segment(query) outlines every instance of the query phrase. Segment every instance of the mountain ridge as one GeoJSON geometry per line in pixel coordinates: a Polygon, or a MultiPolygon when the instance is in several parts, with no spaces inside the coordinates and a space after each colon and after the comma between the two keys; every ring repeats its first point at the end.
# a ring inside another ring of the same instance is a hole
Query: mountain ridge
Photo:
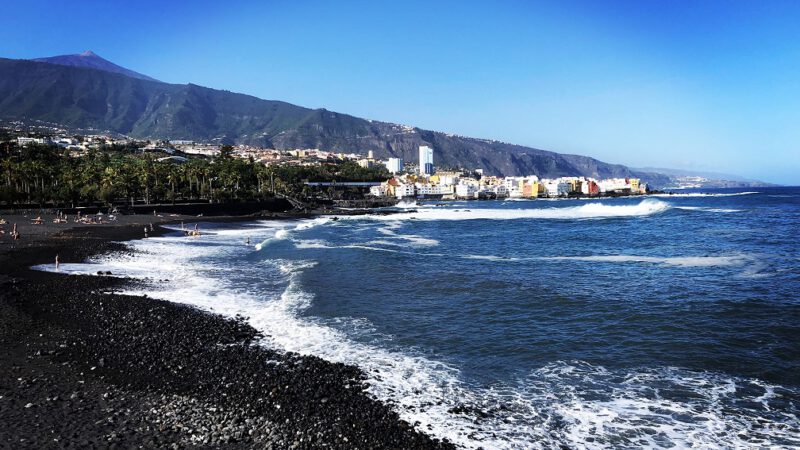
{"type": "Polygon", "coordinates": [[[364,119],[324,109],[311,109],[276,100],[265,100],[249,95],[213,89],[191,84],[171,84],[88,67],[77,67],[40,61],[18,60],[0,58],[0,114],[5,118],[27,118],[59,123],[69,127],[106,130],[136,138],[179,139],[238,144],[247,144],[279,149],[310,148],[364,154],[371,149],[378,158],[399,157],[416,162],[419,145],[431,145],[435,150],[435,164],[440,167],[479,168],[492,175],[537,175],[541,177],[575,176],[610,177],[640,177],[656,185],[665,185],[669,181],[667,176],[635,171],[621,164],[609,164],[587,156],[565,154],[492,140],[465,137],[403,125],[364,119]]]}

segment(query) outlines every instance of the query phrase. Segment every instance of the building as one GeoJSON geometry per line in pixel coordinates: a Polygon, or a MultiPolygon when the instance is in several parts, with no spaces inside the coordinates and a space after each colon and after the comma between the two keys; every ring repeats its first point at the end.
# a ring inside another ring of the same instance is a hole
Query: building
{"type": "Polygon", "coordinates": [[[415,184],[417,197],[436,197],[449,196],[454,194],[454,190],[452,185],[444,185],[425,183],[419,183],[419,182],[415,184]]]}
{"type": "Polygon", "coordinates": [[[433,158],[433,148],[426,146],[419,146],[419,173],[422,175],[431,175],[434,173],[433,158]]]}
{"type": "Polygon", "coordinates": [[[374,186],[370,187],[370,191],[369,191],[371,196],[379,197],[383,197],[387,195],[387,193],[386,186],[382,184],[382,185],[378,186],[374,186]]]}
{"type": "Polygon", "coordinates": [[[600,191],[599,192],[599,187],[595,180],[587,179],[581,185],[581,192],[583,195],[594,196],[598,195],[600,191]]]}
{"type": "Polygon", "coordinates": [[[537,198],[539,195],[540,185],[537,180],[532,182],[526,182],[523,186],[522,191],[522,197],[529,198],[537,198]]]}
{"type": "Polygon", "coordinates": [[[410,183],[401,183],[395,187],[395,197],[399,199],[411,197],[414,197],[416,193],[415,185],[410,183]]]}
{"type": "Polygon", "coordinates": [[[568,196],[572,189],[573,184],[568,181],[565,181],[558,179],[554,180],[543,180],[544,192],[546,196],[551,198],[558,197],[564,197],[568,196]]]}
{"type": "Polygon", "coordinates": [[[627,190],[629,193],[630,187],[627,180],[623,178],[613,178],[611,179],[605,179],[598,182],[599,190],[600,193],[616,193],[618,194],[623,193],[627,190]]]}
{"type": "Polygon", "coordinates": [[[455,196],[458,198],[463,198],[470,199],[475,197],[478,191],[478,185],[471,183],[463,183],[455,186],[455,196]]]}
{"type": "Polygon", "coordinates": [[[385,164],[387,169],[390,173],[395,174],[403,171],[404,167],[404,162],[402,158],[389,158],[385,164]]]}
{"type": "Polygon", "coordinates": [[[497,185],[491,186],[491,190],[496,194],[497,198],[505,198],[509,196],[508,190],[504,184],[499,184],[497,185]]]}
{"type": "Polygon", "coordinates": [[[436,174],[431,176],[428,180],[432,183],[443,185],[454,185],[458,184],[461,174],[460,172],[437,172],[436,174]]]}
{"type": "Polygon", "coordinates": [[[38,138],[22,137],[18,137],[17,140],[18,145],[25,146],[31,144],[45,144],[50,143],[50,138],[38,138]]]}

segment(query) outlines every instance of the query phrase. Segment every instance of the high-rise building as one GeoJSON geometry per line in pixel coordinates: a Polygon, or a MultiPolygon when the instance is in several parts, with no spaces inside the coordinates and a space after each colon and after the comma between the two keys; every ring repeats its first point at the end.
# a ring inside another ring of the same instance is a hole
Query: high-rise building
{"type": "Polygon", "coordinates": [[[403,171],[404,167],[404,162],[402,158],[389,158],[386,164],[387,170],[392,173],[395,174],[403,171]]]}
{"type": "Polygon", "coordinates": [[[430,175],[434,173],[433,158],[433,148],[426,146],[419,146],[419,170],[420,174],[426,175],[430,175]]]}

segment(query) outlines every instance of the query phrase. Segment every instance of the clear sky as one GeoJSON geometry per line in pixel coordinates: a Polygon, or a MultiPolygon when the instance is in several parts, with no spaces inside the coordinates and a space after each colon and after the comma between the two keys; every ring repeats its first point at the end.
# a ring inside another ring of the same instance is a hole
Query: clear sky
{"type": "Polygon", "coordinates": [[[77,1],[0,0],[4,19],[0,31],[0,57],[27,58],[75,53],[89,49],[112,62],[170,83],[191,83],[376,119],[476,137],[496,139],[565,153],[583,154],[636,167],[652,166],[724,172],[780,183],[800,185],[800,1],[671,1],[663,0],[601,1],[355,1],[77,1]]]}

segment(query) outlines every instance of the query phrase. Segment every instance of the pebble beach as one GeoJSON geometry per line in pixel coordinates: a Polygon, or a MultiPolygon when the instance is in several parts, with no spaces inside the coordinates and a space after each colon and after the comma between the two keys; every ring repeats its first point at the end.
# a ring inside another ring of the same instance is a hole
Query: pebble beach
{"type": "Polygon", "coordinates": [[[183,305],[117,293],[128,280],[111,276],[81,276],[33,271],[31,265],[54,263],[79,262],[94,254],[129,251],[121,241],[142,237],[144,228],[153,223],[154,235],[160,232],[158,224],[192,219],[188,216],[120,215],[113,224],[54,224],[51,216],[42,216],[43,224],[33,226],[32,215],[3,216],[6,231],[16,222],[21,238],[13,241],[8,233],[0,236],[0,345],[5,349],[0,355],[0,448],[342,448],[398,448],[408,449],[453,448],[450,444],[430,438],[402,420],[391,408],[365,394],[364,374],[356,367],[274,350],[259,344],[262,336],[242,320],[225,318],[183,305]]]}

